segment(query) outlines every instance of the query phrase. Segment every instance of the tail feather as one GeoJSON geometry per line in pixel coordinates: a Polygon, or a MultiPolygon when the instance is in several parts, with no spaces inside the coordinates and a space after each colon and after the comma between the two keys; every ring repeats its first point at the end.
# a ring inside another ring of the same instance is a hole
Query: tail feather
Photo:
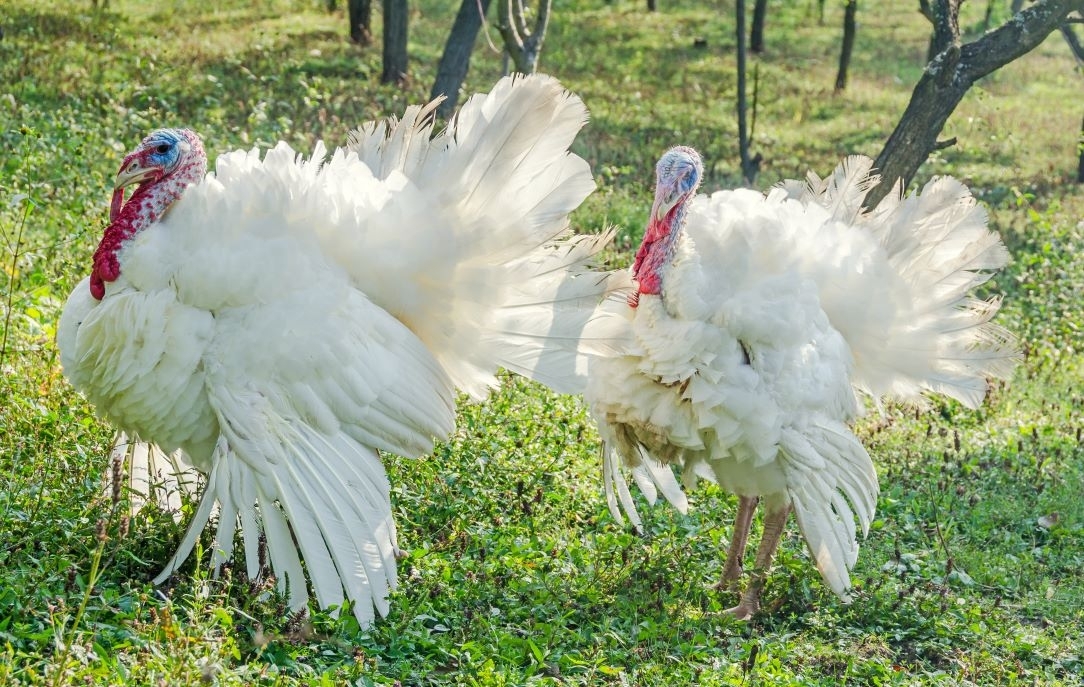
{"type": "Polygon", "coordinates": [[[870,158],[859,155],[853,155],[846,158],[837,166],[832,175],[822,179],[812,171],[808,172],[806,182],[789,180],[781,183],[788,196],[806,203],[814,202],[826,208],[836,219],[849,223],[855,223],[863,213],[862,207],[866,194],[881,178],[872,171],[873,162],[870,158]]]}
{"type": "Polygon", "coordinates": [[[603,475],[606,501],[611,515],[619,525],[623,525],[627,514],[630,523],[637,533],[643,533],[642,522],[632,497],[622,470],[620,457],[612,447],[603,443],[601,450],[603,454],[603,475]]]}
{"type": "Polygon", "coordinates": [[[124,431],[118,431],[111,452],[111,462],[120,464],[122,471],[128,475],[126,488],[129,498],[130,514],[134,515],[149,503],[153,503],[162,511],[172,514],[175,520],[180,520],[183,503],[195,497],[200,481],[199,474],[191,465],[180,450],[167,454],[156,445],[130,437],[124,431]]]}
{"type": "MultiPolygon", "coordinates": [[[[635,464],[627,464],[638,487],[649,503],[654,504],[660,493],[680,513],[687,514],[689,505],[687,496],[671,467],[660,462],[653,457],[640,445],[631,443],[626,437],[611,435],[609,440],[603,440],[603,478],[607,503],[612,516],[621,525],[624,521],[622,511],[639,534],[643,532],[641,519],[630,492],[623,471],[622,456],[639,456],[635,464]]],[[[611,432],[610,426],[599,426],[603,432],[611,432]]]]}
{"type": "Polygon", "coordinates": [[[393,116],[386,119],[367,122],[349,134],[348,148],[356,153],[378,178],[386,178],[394,172],[399,171],[411,178],[424,166],[430,147],[430,139],[434,126],[436,109],[444,99],[442,96],[423,106],[408,106],[400,120],[393,116]]]}
{"type": "MultiPolygon", "coordinates": [[[[480,399],[496,384],[495,369],[502,366],[566,392],[583,391],[585,365],[582,357],[598,340],[616,335],[601,323],[607,316],[595,312],[608,294],[627,287],[626,278],[593,271],[592,261],[612,237],[610,231],[599,237],[571,236],[567,217],[595,188],[589,165],[568,148],[588,117],[583,102],[546,75],[502,78],[489,93],[469,98],[444,131],[433,137],[428,108],[410,108],[402,120],[369,125],[354,134],[350,146],[366,164],[389,178],[400,172],[410,181],[399,190],[399,214],[407,216],[424,202],[427,209],[417,218],[427,232],[417,247],[404,251],[403,221],[378,226],[380,219],[370,221],[368,247],[377,239],[397,246],[395,275],[384,275],[388,268],[367,263],[356,277],[373,300],[405,322],[436,356],[458,388],[480,399]]],[[[381,215],[392,216],[386,206],[381,215]]]]}
{"type": "Polygon", "coordinates": [[[855,532],[856,516],[863,535],[867,534],[874,514],[879,487],[871,459],[858,440],[840,423],[822,423],[805,432],[790,428],[784,430],[781,442],[781,457],[787,474],[788,493],[801,531],[823,579],[843,601],[849,602],[850,572],[856,562],[859,548],[855,532]]]}
{"type": "Polygon", "coordinates": [[[387,477],[376,452],[359,444],[344,433],[327,436],[306,425],[283,420],[272,411],[237,415],[222,423],[223,432],[212,458],[213,466],[198,510],[176,552],[154,583],[161,583],[186,560],[215,506],[221,508],[212,563],[216,568],[231,557],[234,538],[240,518],[249,577],[257,580],[266,562],[259,560],[259,533],[266,537],[267,562],[276,579],[278,590],[287,595],[290,607],[297,610],[307,607],[306,570],[319,606],[340,606],[349,599],[358,622],[365,628],[389,610],[388,594],[396,588],[396,555],[398,551],[387,477]],[[260,431],[255,431],[259,422],[269,423],[260,431]]]}
{"type": "Polygon", "coordinates": [[[849,288],[822,294],[823,306],[833,325],[843,334],[855,358],[855,385],[877,398],[888,395],[911,400],[928,391],[946,394],[973,408],[979,406],[988,388],[988,379],[1008,377],[1019,357],[1018,343],[1009,332],[990,322],[1000,306],[1000,299],[981,301],[969,295],[1008,263],[1010,255],[998,235],[987,228],[987,216],[964,185],[948,176],[932,180],[917,195],[891,194],[871,211],[863,213],[860,206],[867,190],[878,180],[867,157],[846,159],[829,179],[821,180],[813,175],[805,186],[792,182],[783,186],[788,196],[829,209],[832,218],[868,232],[884,252],[887,263],[885,271],[860,274],[849,288]],[[867,301],[879,298],[873,306],[867,301]]]}

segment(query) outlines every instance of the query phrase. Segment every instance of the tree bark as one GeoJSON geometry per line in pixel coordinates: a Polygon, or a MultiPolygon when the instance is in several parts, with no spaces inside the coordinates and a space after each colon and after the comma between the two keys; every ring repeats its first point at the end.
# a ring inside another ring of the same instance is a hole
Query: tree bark
{"type": "Polygon", "coordinates": [[[491,0],[463,0],[452,27],[439,63],[435,80],[430,95],[431,100],[443,94],[446,98],[437,109],[437,115],[446,119],[454,111],[457,104],[459,91],[468,72],[471,53],[491,0]]]}
{"type": "Polygon", "coordinates": [[[750,44],[749,49],[754,53],[759,54],[763,53],[765,49],[764,42],[764,26],[766,18],[767,4],[767,0],[755,0],[750,35],[750,44]]]}
{"type": "Polygon", "coordinates": [[[656,0],[647,0],[647,12],[653,12],[657,11],[657,5],[656,0]]]}
{"type": "Polygon", "coordinates": [[[407,51],[408,33],[408,0],[383,0],[384,25],[383,30],[383,70],[381,78],[382,83],[404,84],[407,79],[408,57],[407,51]]]}
{"type": "MultiPolygon", "coordinates": [[[[873,207],[891,190],[899,179],[905,187],[928,156],[937,146],[937,137],[951,114],[969,89],[976,81],[1032,50],[1061,25],[1071,11],[1084,12],[1084,0],[1039,0],[996,29],[974,41],[960,46],[958,42],[958,23],[955,24],[955,34],[948,47],[929,63],[914,90],[910,101],[901,119],[874,163],[882,176],[880,184],[868,193],[865,200],[866,207],[873,207]]],[[[940,21],[951,22],[951,18],[942,15],[940,21]]],[[[943,27],[941,33],[952,30],[943,27]]]]}
{"type": "Polygon", "coordinates": [[[366,46],[372,43],[371,21],[372,11],[372,0],[348,0],[348,19],[350,27],[350,36],[352,41],[360,45],[366,46]]]}
{"type": "Polygon", "coordinates": [[[835,86],[835,93],[841,93],[846,88],[848,70],[854,45],[856,30],[856,20],[857,0],[847,0],[845,8],[843,27],[843,34],[839,65],[835,86]]]}

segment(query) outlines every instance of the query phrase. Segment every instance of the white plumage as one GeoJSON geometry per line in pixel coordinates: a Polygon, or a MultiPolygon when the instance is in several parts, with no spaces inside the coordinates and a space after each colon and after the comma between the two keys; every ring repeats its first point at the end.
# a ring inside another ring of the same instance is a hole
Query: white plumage
{"type": "Polygon", "coordinates": [[[634,270],[639,292],[613,311],[624,316],[635,342],[627,355],[593,358],[587,396],[605,444],[603,462],[608,504],[615,517],[641,524],[620,468],[623,461],[651,502],[659,491],[683,513],[689,504],[670,466],[678,466],[685,487],[705,478],[742,497],[723,582],[730,585],[739,577],[749,522],[759,496],[767,511],[755,577],[733,613],[745,619],[759,608],[759,591],[791,508],[825,582],[845,600],[858,550],[854,520],[865,534],[874,516],[878,485],[872,460],[847,425],[861,412],[856,392],[916,400],[925,392],[943,393],[975,408],[986,395],[988,377],[1007,377],[1016,356],[1012,335],[989,321],[999,307],[998,300],[980,301],[967,295],[1007,262],[1007,252],[964,186],[949,177],[931,181],[914,197],[891,196],[870,213],[860,210],[866,191],[875,181],[868,158],[849,157],[830,178],[787,183],[765,195],[751,190],[722,191],[709,196],[695,195],[702,168],[696,151],[676,147],[659,160],[656,202],[634,270]]]}
{"type": "Polygon", "coordinates": [[[154,133],[124,161],[117,184],[142,183],[123,208],[115,197],[113,221],[96,255],[94,276],[73,290],[57,332],[65,373],[105,417],[141,439],[184,454],[206,477],[206,488],[186,534],[158,581],[177,570],[215,510],[219,509],[214,565],[229,559],[239,523],[249,577],[260,575],[258,535],[265,533],[271,569],[295,609],[306,604],[305,572],[321,607],[350,602],[363,627],[388,610],[388,592],[395,588],[396,532],[380,450],[415,457],[453,430],[456,388],[480,400],[495,383],[499,365],[566,392],[581,392],[586,381],[586,352],[607,350],[611,317],[595,308],[613,287],[611,276],[589,270],[589,262],[611,237],[568,235],[567,216],[594,188],[587,164],[567,149],[587,117],[582,103],[546,76],[500,80],[490,94],[469,100],[446,131],[431,135],[434,105],[408,108],[402,120],[365,125],[328,158],[321,143],[304,159],[283,142],[264,154],[255,150],[226,153],[204,179],[201,166],[174,180],[201,145],[192,132],[169,130],[154,133]]]}

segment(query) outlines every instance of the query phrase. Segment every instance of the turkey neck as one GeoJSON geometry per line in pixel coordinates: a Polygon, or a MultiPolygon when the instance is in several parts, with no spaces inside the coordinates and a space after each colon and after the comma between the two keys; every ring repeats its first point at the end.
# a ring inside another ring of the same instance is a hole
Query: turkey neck
{"type": "Polygon", "coordinates": [[[650,220],[645,230],[643,242],[637,252],[633,268],[633,275],[639,285],[638,290],[640,294],[663,296],[663,279],[674,258],[679,241],[682,236],[687,208],[687,200],[683,200],[675,205],[661,220],[656,218],[660,201],[657,197],[653,206],[650,220]]]}
{"type": "MultiPolygon", "coordinates": [[[[126,242],[148,226],[159,220],[185,191],[190,184],[198,182],[206,172],[206,159],[201,147],[191,151],[192,161],[177,167],[173,172],[157,181],[141,184],[124,204],[106,229],[94,255],[90,287],[93,296],[100,301],[104,297],[105,283],[115,281],[120,275],[120,266],[116,255],[126,242]]],[[[122,194],[124,189],[116,189],[114,204],[117,194],[122,194]]]]}

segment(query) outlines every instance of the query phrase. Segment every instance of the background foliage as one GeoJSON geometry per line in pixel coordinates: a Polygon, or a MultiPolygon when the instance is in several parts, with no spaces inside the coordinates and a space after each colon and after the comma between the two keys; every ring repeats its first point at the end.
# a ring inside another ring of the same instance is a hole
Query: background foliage
{"type": "MultiPolygon", "coordinates": [[[[943,134],[960,142],[936,154],[920,174],[956,174],[975,189],[1014,254],[1014,264],[989,287],[1006,299],[1001,321],[1024,337],[1028,357],[1014,379],[979,413],[938,401],[926,410],[892,407],[869,416],[858,428],[878,464],[883,487],[877,521],[858,562],[856,603],[843,607],[821,584],[792,527],[768,583],[765,614],[743,625],[719,613],[734,601],[714,591],[735,503],[719,490],[700,488],[689,516],[643,507],[650,533],[641,539],[613,523],[601,499],[596,436],[580,402],[510,378],[487,405],[463,405],[456,436],[419,461],[387,456],[405,559],[391,616],[366,633],[349,618],[286,618],[280,600],[257,593],[233,570],[209,580],[202,564],[190,564],[172,588],[156,590],[147,582],[171,552],[181,529],[167,514],[148,512],[128,523],[107,489],[110,431],[62,378],[53,341],[56,319],[70,288],[85,274],[105,217],[111,178],[124,152],[153,127],[184,124],[200,130],[210,151],[287,141],[304,150],[317,138],[341,142],[350,126],[424,100],[457,2],[425,0],[411,6],[411,81],[402,89],[378,85],[379,52],[349,44],[345,19],[314,0],[112,1],[106,10],[58,0],[9,0],[0,11],[0,296],[4,302],[0,435],[0,684],[283,684],[811,684],[1077,684],[1084,669],[1084,453],[1080,445],[1084,397],[1080,351],[1084,190],[1074,183],[1083,78],[1057,37],[973,89],[943,134]]],[[[667,2],[653,15],[631,0],[574,0],[556,7],[540,69],[557,75],[589,104],[593,119],[575,146],[595,170],[600,189],[573,218],[583,231],[620,226],[614,264],[626,264],[641,233],[656,156],[673,143],[694,144],[709,162],[708,189],[737,183],[732,3],[667,2]]],[[[863,4],[848,90],[832,95],[843,3],[828,3],[825,25],[817,24],[815,2],[770,3],[766,54],[756,59],[760,88],[754,148],[765,156],[759,185],[830,168],[845,153],[876,154],[894,125],[922,68],[930,26],[908,3],[863,4]]],[[[500,57],[479,42],[466,90],[486,90],[500,74],[500,57]]],[[[967,3],[962,23],[978,31],[986,3],[967,3]]]]}

